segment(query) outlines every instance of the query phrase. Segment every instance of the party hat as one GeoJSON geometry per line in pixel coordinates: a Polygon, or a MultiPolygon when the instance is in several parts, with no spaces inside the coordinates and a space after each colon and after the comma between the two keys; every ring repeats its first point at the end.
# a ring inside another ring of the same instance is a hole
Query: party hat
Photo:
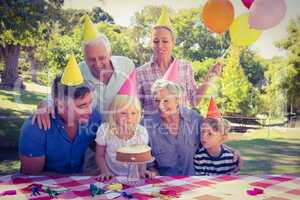
{"type": "Polygon", "coordinates": [[[174,60],[169,67],[165,74],[164,73],[163,79],[167,80],[177,83],[181,82],[179,80],[179,65],[176,59],[174,59],[174,60]]]}
{"type": "Polygon", "coordinates": [[[168,12],[166,8],[164,7],[163,6],[161,14],[155,26],[156,27],[165,27],[172,31],[172,27],[168,12]]]}
{"type": "Polygon", "coordinates": [[[136,97],[137,96],[136,79],[136,70],[134,69],[130,74],[127,79],[123,84],[118,93],[120,95],[124,95],[136,97]]]}
{"type": "Polygon", "coordinates": [[[207,118],[220,118],[221,116],[220,112],[219,112],[214,100],[212,96],[210,99],[210,101],[207,114],[207,118]]]}
{"type": "Polygon", "coordinates": [[[63,85],[70,86],[76,86],[82,84],[84,81],[83,77],[77,63],[74,55],[70,55],[68,63],[62,75],[61,82],[63,85]]]}
{"type": "Polygon", "coordinates": [[[93,23],[88,15],[85,15],[84,19],[83,34],[83,41],[88,41],[93,40],[97,38],[98,33],[93,24],[93,23]]]}

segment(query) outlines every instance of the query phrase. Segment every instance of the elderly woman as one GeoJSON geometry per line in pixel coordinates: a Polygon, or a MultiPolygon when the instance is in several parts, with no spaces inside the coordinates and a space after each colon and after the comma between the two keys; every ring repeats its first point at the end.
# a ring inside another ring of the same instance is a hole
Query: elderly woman
{"type": "Polygon", "coordinates": [[[183,89],[180,85],[164,79],[159,79],[152,85],[151,92],[154,97],[158,112],[151,115],[146,115],[143,122],[148,131],[150,144],[152,149],[152,153],[155,158],[153,169],[158,171],[159,175],[170,175],[174,176],[179,175],[194,175],[193,156],[199,144],[200,127],[202,123],[202,117],[197,112],[184,107],[180,106],[183,89]]]}
{"type": "Polygon", "coordinates": [[[154,53],[150,61],[137,69],[138,92],[140,97],[141,102],[144,109],[144,114],[149,114],[156,110],[155,103],[151,95],[151,86],[157,79],[161,79],[165,73],[174,61],[179,65],[179,72],[180,76],[179,79],[180,83],[183,88],[183,104],[186,105],[197,106],[200,102],[206,91],[208,87],[210,78],[215,75],[219,75],[221,71],[221,65],[218,64],[214,66],[209,70],[202,83],[199,87],[196,85],[194,77],[192,70],[191,63],[184,60],[179,60],[175,59],[172,55],[172,51],[175,45],[176,40],[174,31],[171,26],[167,13],[163,12],[157,24],[153,27],[151,41],[153,52],[154,53]]]}

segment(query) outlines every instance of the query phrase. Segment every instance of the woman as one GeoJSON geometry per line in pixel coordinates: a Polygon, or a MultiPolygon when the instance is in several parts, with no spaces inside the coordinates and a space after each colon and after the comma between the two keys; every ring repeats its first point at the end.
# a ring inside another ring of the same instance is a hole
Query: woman
{"type": "Polygon", "coordinates": [[[217,64],[210,69],[204,79],[201,85],[197,87],[192,70],[191,63],[183,60],[179,60],[175,59],[172,55],[172,51],[175,45],[176,38],[173,30],[168,16],[166,12],[163,12],[159,19],[157,24],[153,27],[151,41],[153,51],[153,55],[150,61],[137,69],[138,91],[144,112],[145,115],[153,113],[156,109],[155,104],[151,95],[151,87],[154,82],[158,79],[162,78],[167,70],[174,61],[179,65],[179,73],[180,75],[179,80],[181,85],[184,89],[183,94],[183,105],[189,105],[189,104],[193,107],[197,106],[200,102],[208,87],[208,83],[211,77],[215,75],[219,75],[221,71],[221,65],[217,64]]]}
{"type": "Polygon", "coordinates": [[[148,131],[150,145],[152,149],[152,153],[155,158],[155,164],[154,162],[150,170],[154,171],[160,175],[170,175],[174,176],[183,175],[194,175],[193,157],[196,150],[199,145],[199,141],[200,127],[202,123],[202,118],[196,111],[180,106],[181,98],[183,92],[183,88],[180,85],[164,79],[158,79],[153,85],[151,90],[158,110],[158,112],[151,115],[145,115],[143,122],[148,131]]]}

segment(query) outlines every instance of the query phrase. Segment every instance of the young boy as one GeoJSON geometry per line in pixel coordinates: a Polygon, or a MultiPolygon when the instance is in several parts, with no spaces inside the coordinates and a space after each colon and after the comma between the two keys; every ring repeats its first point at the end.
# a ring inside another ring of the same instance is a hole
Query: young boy
{"type": "Polygon", "coordinates": [[[212,98],[211,99],[207,116],[202,125],[201,130],[201,135],[200,140],[202,145],[198,148],[194,157],[194,161],[195,171],[196,175],[216,175],[231,174],[237,172],[239,169],[239,157],[237,153],[228,147],[223,144],[227,138],[230,129],[230,125],[228,121],[224,119],[222,119],[212,98]]]}

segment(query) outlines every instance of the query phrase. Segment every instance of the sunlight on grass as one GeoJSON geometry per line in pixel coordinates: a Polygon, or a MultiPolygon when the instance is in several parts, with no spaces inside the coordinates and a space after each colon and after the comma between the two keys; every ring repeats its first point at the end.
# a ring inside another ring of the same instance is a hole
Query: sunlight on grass
{"type": "Polygon", "coordinates": [[[233,148],[239,151],[244,162],[244,165],[241,170],[241,174],[276,174],[287,173],[300,175],[300,133],[299,129],[283,128],[265,128],[245,133],[247,134],[235,133],[230,133],[229,140],[227,144],[233,148]]]}
{"type": "Polygon", "coordinates": [[[26,83],[26,90],[21,92],[20,91],[16,91],[0,90],[0,114],[3,115],[13,116],[18,115],[28,115],[32,113],[36,108],[37,103],[43,99],[47,96],[50,89],[49,87],[42,86],[35,84],[30,84],[26,83]]]}
{"type": "Polygon", "coordinates": [[[10,161],[6,160],[1,162],[0,163],[0,175],[15,173],[19,171],[20,166],[20,162],[18,160],[10,161]]]}

